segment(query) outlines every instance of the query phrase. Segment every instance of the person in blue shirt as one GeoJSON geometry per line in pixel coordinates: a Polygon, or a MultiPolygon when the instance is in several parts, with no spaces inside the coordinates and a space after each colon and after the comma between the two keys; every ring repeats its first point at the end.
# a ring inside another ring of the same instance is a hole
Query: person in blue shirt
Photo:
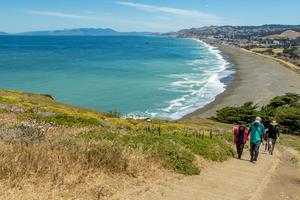
{"type": "Polygon", "coordinates": [[[262,125],[262,121],[261,117],[256,117],[254,122],[252,123],[251,123],[249,131],[250,135],[250,151],[251,159],[250,161],[255,164],[258,158],[259,150],[260,145],[263,140],[263,136],[265,131],[265,128],[263,124],[262,125]]]}

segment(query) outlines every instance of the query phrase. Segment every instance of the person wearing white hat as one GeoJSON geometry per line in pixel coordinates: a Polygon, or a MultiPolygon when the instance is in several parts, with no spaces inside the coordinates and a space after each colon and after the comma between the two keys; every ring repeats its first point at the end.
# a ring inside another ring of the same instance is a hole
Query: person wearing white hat
{"type": "Polygon", "coordinates": [[[256,162],[258,158],[259,150],[260,145],[263,140],[263,135],[265,131],[265,127],[264,126],[261,122],[262,120],[260,116],[256,117],[254,122],[250,125],[249,134],[250,132],[250,150],[251,160],[249,160],[253,163],[257,163],[256,162]]]}

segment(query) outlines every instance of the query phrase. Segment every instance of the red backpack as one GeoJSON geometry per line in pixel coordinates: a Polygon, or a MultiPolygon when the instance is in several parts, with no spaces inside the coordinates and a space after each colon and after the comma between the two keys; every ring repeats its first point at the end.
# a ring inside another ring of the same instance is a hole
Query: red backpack
{"type": "MultiPolygon", "coordinates": [[[[233,128],[234,138],[234,139],[235,144],[238,140],[239,127],[235,127],[233,128]]],[[[247,127],[246,129],[245,127],[243,140],[244,144],[245,144],[249,138],[249,133],[247,127]]]]}

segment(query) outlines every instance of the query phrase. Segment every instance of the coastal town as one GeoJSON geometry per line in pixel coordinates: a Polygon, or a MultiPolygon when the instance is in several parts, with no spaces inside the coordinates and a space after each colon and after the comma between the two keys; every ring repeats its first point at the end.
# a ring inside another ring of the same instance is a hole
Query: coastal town
{"type": "Polygon", "coordinates": [[[198,28],[187,29],[179,31],[176,35],[178,37],[197,37],[204,40],[216,43],[217,42],[231,45],[246,49],[252,51],[256,53],[262,54],[286,61],[300,67],[300,25],[264,25],[262,26],[210,26],[206,27],[198,28]]]}

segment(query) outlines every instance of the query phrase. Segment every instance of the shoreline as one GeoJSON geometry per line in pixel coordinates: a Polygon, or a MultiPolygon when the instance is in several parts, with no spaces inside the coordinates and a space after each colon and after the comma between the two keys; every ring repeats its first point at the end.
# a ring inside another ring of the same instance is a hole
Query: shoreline
{"type": "MultiPolygon", "coordinates": [[[[203,46],[208,49],[208,51],[216,56],[218,61],[221,61],[220,66],[220,70],[216,72],[208,78],[208,80],[212,78],[216,81],[214,84],[213,89],[211,84],[209,84],[205,85],[202,89],[210,89],[207,91],[214,91],[214,94],[209,95],[209,99],[202,104],[200,108],[200,109],[202,108],[211,103],[215,101],[216,96],[218,96],[222,94],[227,91],[228,86],[232,84],[234,77],[235,72],[234,67],[228,56],[223,53],[220,49],[220,48],[215,45],[197,38],[188,38],[186,39],[191,39],[199,43],[203,46]]],[[[175,117],[170,117],[171,122],[172,121],[176,120],[180,120],[193,113],[199,110],[199,107],[195,106],[193,106],[193,108],[189,110],[185,110],[185,113],[181,113],[180,117],[173,118],[175,117]]],[[[179,113],[176,112],[175,115],[179,113]]]]}
{"type": "MultiPolygon", "coordinates": [[[[223,45],[218,44],[213,44],[207,43],[217,48],[221,51],[221,55],[222,55],[224,59],[225,59],[230,63],[231,67],[234,72],[231,76],[232,76],[232,79],[230,83],[225,87],[225,91],[215,96],[215,99],[211,102],[207,104],[203,107],[196,110],[182,117],[182,120],[192,117],[201,117],[201,114],[204,113],[208,112],[213,109],[213,108],[219,104],[221,104],[225,97],[230,95],[231,93],[239,83],[240,79],[239,70],[237,70],[237,65],[236,63],[231,56],[228,55],[224,49],[223,45]],[[227,57],[225,58],[224,58],[224,54],[227,57]]],[[[213,117],[211,116],[205,116],[208,117],[213,117]]],[[[201,41],[205,43],[207,42],[203,41],[201,41]]]]}
{"type": "Polygon", "coordinates": [[[296,72],[287,67],[282,63],[270,58],[232,46],[225,44],[211,44],[207,43],[218,48],[222,54],[229,58],[227,60],[231,63],[234,71],[233,78],[230,84],[226,86],[225,91],[215,97],[215,100],[201,108],[181,118],[183,120],[192,117],[202,117],[206,118],[215,116],[217,110],[227,106],[239,106],[247,102],[252,101],[259,106],[267,104],[269,100],[276,96],[284,94],[288,92],[300,93],[300,75],[296,72]]]}

